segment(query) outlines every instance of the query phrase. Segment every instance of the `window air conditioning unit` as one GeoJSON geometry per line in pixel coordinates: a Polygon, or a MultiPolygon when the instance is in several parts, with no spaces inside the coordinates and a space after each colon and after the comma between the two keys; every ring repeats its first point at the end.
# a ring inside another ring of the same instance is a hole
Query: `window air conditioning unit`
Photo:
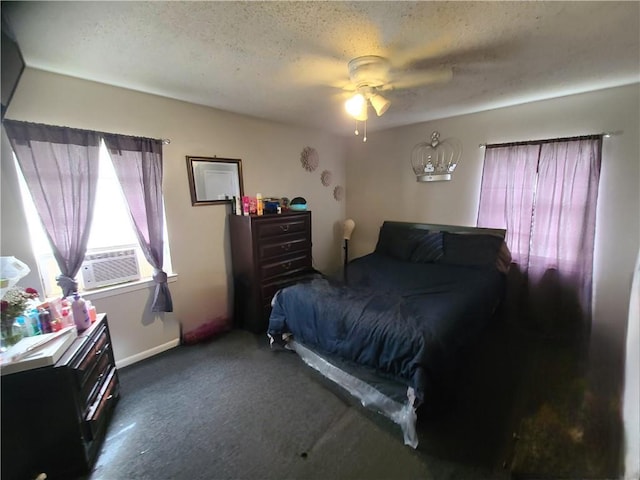
{"type": "Polygon", "coordinates": [[[126,282],[135,281],[140,279],[140,271],[136,254],[135,249],[123,249],[119,250],[90,254],[87,254],[81,268],[82,275],[85,289],[92,289],[126,282]]]}

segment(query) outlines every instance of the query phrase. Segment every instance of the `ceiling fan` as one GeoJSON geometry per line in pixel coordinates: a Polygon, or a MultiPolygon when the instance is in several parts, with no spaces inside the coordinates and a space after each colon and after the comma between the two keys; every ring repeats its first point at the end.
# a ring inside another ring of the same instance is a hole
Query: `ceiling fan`
{"type": "Polygon", "coordinates": [[[415,87],[433,83],[449,81],[452,77],[452,69],[448,67],[412,72],[398,72],[393,69],[388,59],[377,55],[366,55],[354,58],[348,62],[348,68],[351,90],[355,92],[345,103],[345,108],[350,116],[356,120],[355,134],[359,136],[358,122],[364,122],[364,132],[363,141],[366,142],[366,123],[370,104],[378,117],[382,115],[391,107],[391,102],[380,93],[390,90],[415,87]]]}

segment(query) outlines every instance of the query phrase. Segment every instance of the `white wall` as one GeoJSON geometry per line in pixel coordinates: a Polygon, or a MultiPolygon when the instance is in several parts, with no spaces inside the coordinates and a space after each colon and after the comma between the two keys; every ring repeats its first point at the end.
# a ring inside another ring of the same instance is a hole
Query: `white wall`
{"type": "MultiPolygon", "coordinates": [[[[306,197],[312,216],[314,266],[320,270],[332,272],[341,265],[341,239],[336,228],[344,218],[345,203],[333,199],[333,187],[322,187],[319,174],[326,169],[333,171],[334,184],[345,184],[344,142],[341,138],[319,131],[283,125],[160,97],[27,68],[7,112],[7,118],[41,123],[171,140],[164,148],[164,192],[171,257],[178,280],[170,285],[175,313],[158,316],[150,314],[146,308],[149,293],[144,290],[94,301],[99,309],[107,312],[113,337],[116,360],[131,358],[172,342],[178,335],[178,321],[187,332],[206,322],[227,323],[232,309],[231,259],[227,223],[228,207],[220,205],[192,207],[187,178],[186,156],[242,158],[245,194],[249,195],[306,197]],[[320,162],[318,170],[312,173],[303,169],[299,160],[304,146],[312,146],[318,151],[320,162]]],[[[5,195],[3,190],[2,255],[13,255],[26,260],[35,271],[32,255],[25,252],[26,226],[17,211],[5,216],[5,195]],[[3,233],[9,230],[14,234],[9,238],[3,233]]],[[[13,168],[7,163],[9,150],[3,134],[2,158],[3,170],[13,168]]]]}
{"type": "Polygon", "coordinates": [[[484,151],[479,144],[563,137],[616,131],[612,138],[604,138],[602,165],[598,202],[594,267],[594,315],[592,328],[591,369],[597,383],[617,397],[621,392],[630,291],[635,257],[640,245],[640,147],[638,137],[640,129],[640,87],[636,85],[621,87],[440,120],[381,132],[370,133],[366,145],[354,138],[348,145],[347,178],[347,215],[355,220],[357,225],[349,248],[355,258],[374,249],[379,226],[386,219],[448,224],[476,225],[484,151]],[[463,156],[451,182],[417,183],[409,163],[411,150],[416,143],[428,140],[434,130],[440,131],[441,138],[456,137],[463,142],[463,156]]]}

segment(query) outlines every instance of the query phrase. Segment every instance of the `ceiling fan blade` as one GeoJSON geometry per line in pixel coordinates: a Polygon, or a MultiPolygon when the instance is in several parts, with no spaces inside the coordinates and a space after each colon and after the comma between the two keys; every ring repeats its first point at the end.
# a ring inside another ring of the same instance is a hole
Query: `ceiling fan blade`
{"type": "Polygon", "coordinates": [[[502,59],[508,56],[510,52],[517,50],[519,47],[518,42],[512,41],[506,46],[502,41],[496,40],[494,41],[486,41],[480,44],[461,46],[452,49],[447,47],[440,48],[425,55],[416,55],[411,57],[408,55],[402,55],[403,59],[402,63],[398,62],[394,62],[393,68],[400,71],[406,71],[425,70],[443,65],[454,66],[487,64],[494,65],[502,59]]]}
{"type": "Polygon", "coordinates": [[[388,85],[383,87],[382,90],[404,89],[449,82],[453,77],[453,69],[450,67],[439,67],[423,71],[409,72],[401,72],[393,77],[395,77],[388,85]]]}
{"type": "Polygon", "coordinates": [[[444,34],[418,45],[393,45],[391,59],[393,69],[399,71],[408,71],[418,69],[422,70],[431,67],[435,67],[446,63],[450,63],[441,58],[443,54],[450,51],[451,45],[455,43],[455,35],[449,34],[444,34]],[[425,61],[429,63],[421,63],[425,61]]]}
{"type": "Polygon", "coordinates": [[[328,57],[312,55],[308,55],[303,58],[299,58],[282,71],[283,80],[295,79],[299,87],[319,86],[328,86],[340,89],[348,88],[350,84],[347,70],[343,61],[328,57]]]}

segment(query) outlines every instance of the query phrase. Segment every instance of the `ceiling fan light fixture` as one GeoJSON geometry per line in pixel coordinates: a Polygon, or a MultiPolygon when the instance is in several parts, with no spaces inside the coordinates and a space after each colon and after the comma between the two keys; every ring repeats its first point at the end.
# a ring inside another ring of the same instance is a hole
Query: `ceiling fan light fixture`
{"type": "Polygon", "coordinates": [[[367,120],[367,101],[365,97],[361,93],[357,93],[345,102],[345,108],[349,115],[355,119],[361,121],[367,120]]]}
{"type": "Polygon", "coordinates": [[[378,94],[374,93],[368,98],[371,104],[376,112],[377,116],[382,116],[388,109],[391,104],[389,100],[378,94]]]}

